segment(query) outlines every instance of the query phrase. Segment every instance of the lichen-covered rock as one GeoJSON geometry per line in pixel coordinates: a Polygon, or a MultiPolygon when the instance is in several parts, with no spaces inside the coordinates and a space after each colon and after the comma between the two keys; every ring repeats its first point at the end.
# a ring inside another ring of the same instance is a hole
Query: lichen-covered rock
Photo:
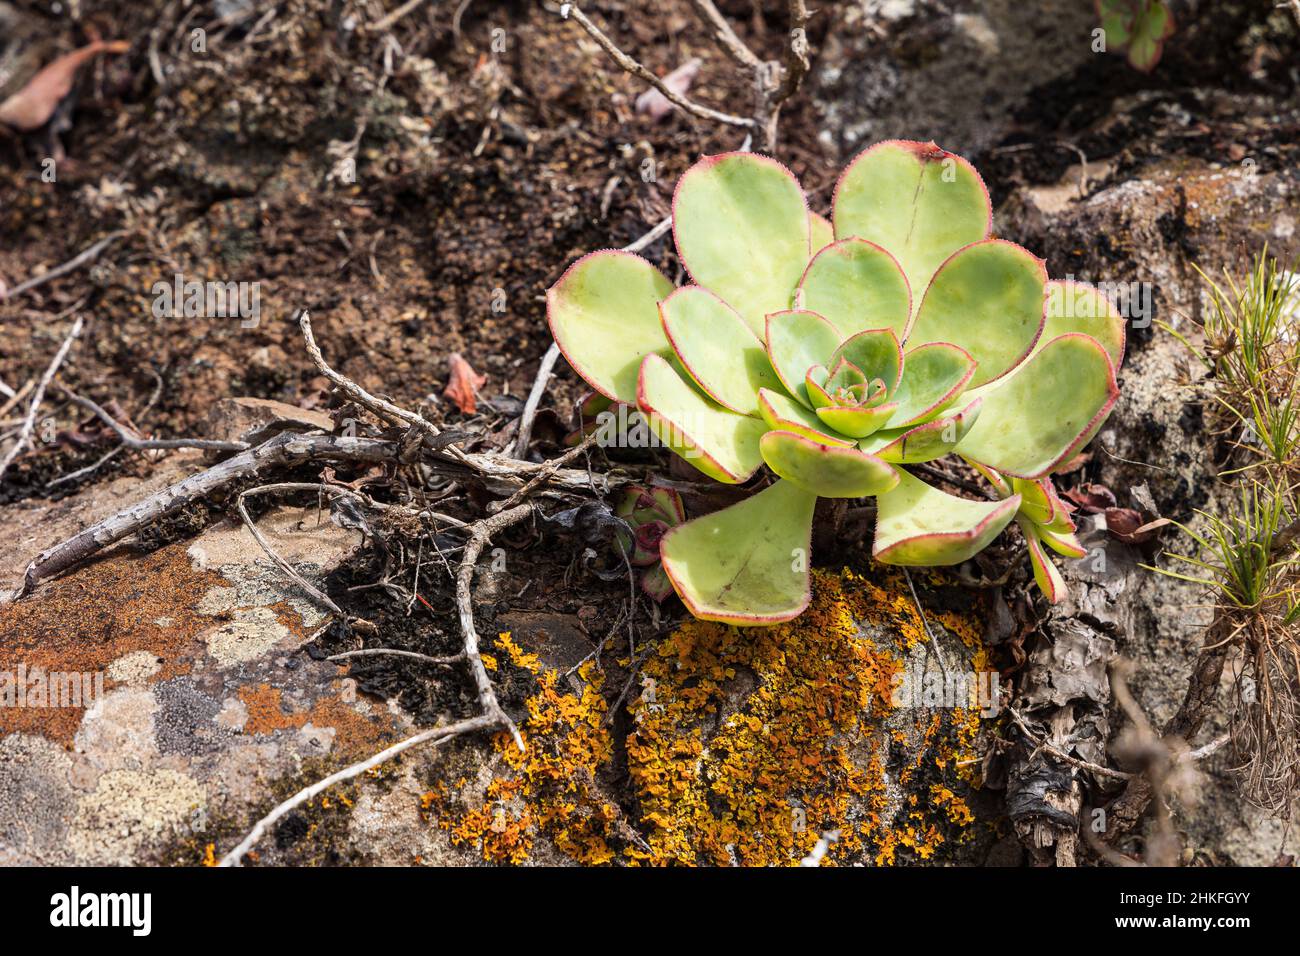
{"type": "MultiPolygon", "coordinates": [[[[22,602],[0,606],[0,770],[0,864],[124,864],[160,862],[204,863],[266,803],[279,781],[382,748],[410,725],[410,720],[381,701],[359,694],[336,663],[313,660],[298,649],[326,619],[268,559],[243,526],[218,525],[191,542],[175,543],[143,556],[126,547],[45,587],[22,602]]],[[[355,549],[360,535],[317,520],[314,509],[275,509],[260,524],[271,545],[305,575],[317,577],[355,549]]]]}
{"type": "Polygon", "coordinates": [[[998,711],[998,682],[981,648],[981,612],[951,587],[936,592],[954,606],[919,615],[901,575],[876,581],[848,569],[814,574],[814,600],[805,617],[773,628],[750,629],[690,620],[644,653],[629,703],[630,723],[608,724],[609,699],[618,694],[591,659],[564,676],[503,633],[491,662],[498,674],[523,669],[536,682],[521,729],[529,749],[522,754],[501,734],[488,778],[467,774],[460,755],[435,764],[422,805],[432,825],[446,831],[468,860],[515,863],[564,859],[588,864],[799,865],[823,842],[823,863],[885,865],[949,859],[982,861],[997,834],[993,819],[979,816],[977,736],[998,711]],[[927,622],[936,636],[951,680],[945,683],[937,655],[928,653],[927,622]]]}

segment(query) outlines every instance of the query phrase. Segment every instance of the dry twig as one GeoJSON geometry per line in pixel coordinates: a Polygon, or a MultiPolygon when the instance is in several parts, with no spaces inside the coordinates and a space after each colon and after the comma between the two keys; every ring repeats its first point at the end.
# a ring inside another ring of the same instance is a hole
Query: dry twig
{"type": "Polygon", "coordinates": [[[742,127],[753,130],[757,125],[753,119],[728,114],[697,103],[669,87],[663,80],[622,50],[582,12],[576,3],[567,2],[560,5],[560,16],[565,19],[574,19],[622,69],[651,85],[672,103],[691,115],[728,125],[742,127]]]}
{"type": "Polygon", "coordinates": [[[82,318],[78,316],[57,352],[36,386],[33,396],[15,442],[0,461],[0,479],[2,479],[11,463],[31,442],[31,434],[34,429],[36,416],[50,382],[64,361],[74,341],[82,330],[84,323],[82,318]]]}
{"type": "Polygon", "coordinates": [[[384,763],[410,748],[426,742],[440,744],[460,735],[485,730],[495,730],[498,726],[493,718],[485,714],[450,725],[426,730],[396,744],[362,761],[345,768],[306,788],[280,804],[256,823],[244,840],[221,859],[219,866],[228,867],[240,865],[244,857],[276,822],[290,812],[336,784],[356,777],[384,763]]]}
{"type": "Polygon", "coordinates": [[[127,234],[127,231],[116,231],[99,240],[70,260],[20,284],[4,295],[0,295],[0,300],[11,298],[34,289],[52,280],[70,272],[95,259],[111,244],[127,234]]]}

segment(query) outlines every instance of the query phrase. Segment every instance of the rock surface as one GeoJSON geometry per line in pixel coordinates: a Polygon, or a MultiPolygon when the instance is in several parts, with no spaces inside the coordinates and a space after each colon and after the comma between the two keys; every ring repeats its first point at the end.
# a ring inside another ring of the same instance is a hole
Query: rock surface
{"type": "MultiPolygon", "coordinates": [[[[657,647],[630,690],[629,711],[609,724],[611,658],[598,663],[575,615],[508,611],[496,621],[501,635],[486,640],[492,677],[511,694],[529,748],[521,755],[507,737],[467,739],[409,754],[287,816],[247,862],[427,864],[665,862],[795,865],[823,842],[832,861],[885,864],[944,859],[983,862],[998,837],[992,803],[972,790],[978,767],[979,706],[993,703],[997,689],[981,650],[979,611],[961,591],[928,576],[919,583],[929,609],[924,620],[911,602],[847,569],[818,575],[816,603],[804,620],[748,641],[729,628],[689,623],[657,647]],[[945,665],[971,679],[945,688],[937,658],[928,652],[927,625],[938,636],[945,665]]],[[[26,698],[0,710],[0,864],[210,864],[233,846],[257,817],[301,787],[416,730],[414,719],[395,699],[374,696],[344,668],[303,647],[328,624],[325,615],[274,566],[242,525],[217,524],[197,536],[142,555],[126,545],[0,610],[0,671],[55,686],[65,674],[89,675],[93,691],[80,701],[26,698]]],[[[307,509],[277,508],[258,519],[271,548],[316,583],[355,552],[360,539],[307,509]]],[[[72,498],[69,513],[90,506],[72,498]]]]}

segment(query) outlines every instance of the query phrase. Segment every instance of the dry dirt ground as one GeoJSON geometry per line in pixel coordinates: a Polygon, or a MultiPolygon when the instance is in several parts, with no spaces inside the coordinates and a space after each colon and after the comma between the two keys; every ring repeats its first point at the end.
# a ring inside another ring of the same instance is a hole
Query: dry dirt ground
{"type": "MultiPolygon", "coordinates": [[[[281,1],[264,23],[238,0],[80,4],[78,22],[14,2],[44,50],[70,49],[96,34],[132,45],[85,68],[56,133],[0,136],[0,278],[10,289],[120,231],[94,263],[0,303],[0,379],[16,388],[41,374],[76,312],[88,320],[60,378],[159,436],[208,434],[217,399],[251,396],[322,411],[337,403],[303,351],[293,314],[307,307],[327,358],[360,384],[479,436],[469,448],[505,445],[547,345],[543,292],[579,253],[628,243],[666,216],[676,177],[701,154],[737,148],[737,133],[676,113],[656,122],[634,110],[641,88],[545,3],[431,3],[372,35],[378,4],[281,1]],[[235,318],[155,318],[154,283],[187,279],[257,282],[262,312],[254,328],[235,318]],[[470,416],[443,396],[454,353],[487,378],[470,416]]],[[[974,774],[997,731],[933,713],[907,723],[870,703],[881,672],[904,658],[921,633],[865,556],[861,534],[823,545],[818,628],[781,635],[810,654],[857,653],[821,693],[864,707],[870,722],[823,726],[818,703],[798,696],[816,682],[766,645],[734,647],[724,633],[678,628],[680,604],[633,622],[638,647],[658,647],[646,667],[682,694],[671,725],[623,689],[637,653],[620,632],[595,672],[574,670],[613,625],[628,585],[592,574],[574,537],[543,525],[506,534],[507,574],[485,578],[477,597],[483,632],[516,635],[493,649],[505,706],[537,720],[529,729],[553,763],[519,763],[500,742],[470,741],[403,762],[286,822],[263,849],[268,862],[795,862],[826,829],[844,829],[831,860],[878,863],[1024,861],[999,800],[974,774]],[[792,754],[765,750],[775,692],[799,723],[792,754]],[[749,749],[767,763],[739,770],[729,756],[749,749]],[[761,822],[740,835],[727,826],[749,813],[761,822]],[[809,822],[790,835],[795,810],[809,822]]],[[[1089,49],[1090,4],[866,0],[829,5],[809,26],[815,69],[784,113],[779,151],[824,213],[838,168],[877,138],[933,138],[977,164],[994,192],[998,232],[1044,255],[1053,276],[1154,283],[1157,319],[1203,307],[1191,264],[1238,267],[1266,241],[1282,255],[1297,252],[1300,42],[1287,14],[1234,2],[1180,4],[1180,29],[1150,76],[1089,49]]],[[[473,712],[466,682],[381,663],[341,673],[318,657],[350,647],[233,527],[226,499],[188,513],[0,616],[0,663],[29,659],[110,673],[110,710],[0,726],[0,862],[203,862],[224,851],[275,799],[414,728],[473,712]]],[[[0,485],[1,591],[38,550],[203,464],[201,456],[121,454],[81,481],[49,483],[100,458],[110,436],[55,394],[45,404],[36,449],[18,459],[0,485]]],[[[1176,391],[1186,368],[1155,325],[1133,332],[1111,444],[1070,479],[1106,483],[1123,499],[1146,483],[1162,512],[1178,518],[1210,499],[1216,444],[1176,391]]],[[[349,611],[379,622],[387,645],[447,654],[458,646],[447,574],[425,571],[426,616],[373,587],[384,562],[318,524],[308,511],[266,513],[280,543],[349,611]]],[[[750,96],[683,0],[587,4],[619,43],[661,75],[695,56],[704,63],[691,95],[739,110],[750,96]]],[[[1134,572],[1115,641],[1140,667],[1134,684],[1150,713],[1165,717],[1179,701],[1198,633],[1180,612],[1196,595],[1134,572]]],[[[1284,827],[1243,810],[1222,767],[1215,767],[1208,802],[1179,822],[1195,861],[1268,864],[1290,847],[1284,827]]],[[[1024,660],[984,641],[1002,597],[926,579],[922,599],[953,650],[1014,675],[1024,660]]],[[[582,385],[561,363],[535,428],[534,457],[557,454],[582,385]]],[[[744,39],[774,56],[783,43],[783,3],[720,2],[744,39]]],[[[645,250],[671,276],[681,274],[670,241],[645,250]]],[[[1028,572],[1018,567],[1005,594],[1012,607],[1018,603],[1028,572]]]]}

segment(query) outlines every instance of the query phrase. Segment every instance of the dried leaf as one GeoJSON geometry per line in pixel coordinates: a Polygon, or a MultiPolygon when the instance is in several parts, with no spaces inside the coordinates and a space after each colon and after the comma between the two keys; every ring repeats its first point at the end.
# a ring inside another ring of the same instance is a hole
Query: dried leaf
{"type": "MultiPolygon", "coordinates": [[[[690,87],[700,70],[702,62],[699,58],[693,58],[664,77],[664,85],[674,92],[683,96],[689,91],[690,87]]],[[[675,107],[659,90],[651,88],[639,96],[636,101],[635,106],[637,113],[648,114],[653,120],[658,120],[669,114],[675,107]]]]}
{"type": "Polygon", "coordinates": [[[1087,483],[1080,487],[1063,492],[1063,496],[1078,505],[1086,513],[1095,514],[1117,507],[1118,503],[1114,493],[1104,485],[1093,483],[1087,483]]]}
{"type": "Polygon", "coordinates": [[[486,384],[487,378],[477,373],[469,363],[458,353],[454,353],[449,357],[450,373],[450,380],[443,394],[456,405],[461,412],[468,415],[475,414],[477,406],[477,391],[486,384]]]}
{"type": "Polygon", "coordinates": [[[24,87],[0,104],[0,122],[23,131],[31,131],[43,126],[50,118],[59,104],[70,91],[80,66],[101,52],[124,53],[130,48],[127,41],[96,41],[88,45],[57,58],[35,74],[24,87]]]}
{"type": "Polygon", "coordinates": [[[1168,518],[1159,518],[1145,523],[1139,512],[1133,509],[1121,508],[1109,508],[1104,511],[1108,531],[1114,538],[1130,544],[1140,544],[1153,538],[1159,529],[1172,523],[1168,518]]]}

